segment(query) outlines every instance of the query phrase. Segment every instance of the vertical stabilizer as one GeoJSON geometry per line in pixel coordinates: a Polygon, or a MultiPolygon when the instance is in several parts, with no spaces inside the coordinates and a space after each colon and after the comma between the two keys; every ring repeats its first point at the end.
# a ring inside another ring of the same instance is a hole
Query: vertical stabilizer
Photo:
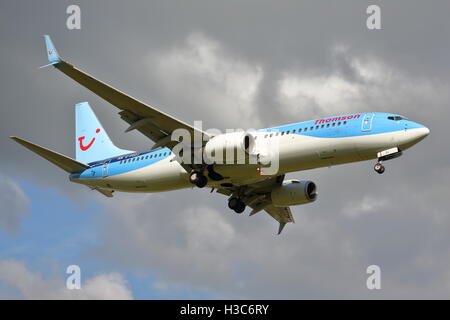
{"type": "Polygon", "coordinates": [[[76,160],[85,163],[89,163],[134,152],[129,150],[125,150],[118,148],[113,144],[108,135],[94,113],[90,106],[87,102],[81,102],[76,105],[76,160]]]}

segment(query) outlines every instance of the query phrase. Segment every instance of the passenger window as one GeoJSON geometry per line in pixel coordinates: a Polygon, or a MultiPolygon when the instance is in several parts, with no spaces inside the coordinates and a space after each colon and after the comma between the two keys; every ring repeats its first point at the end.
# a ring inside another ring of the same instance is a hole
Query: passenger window
{"type": "Polygon", "coordinates": [[[274,136],[272,135],[274,134],[270,134],[270,137],[274,136]]]}
{"type": "Polygon", "coordinates": [[[326,126],[323,124],[322,123],[321,128],[324,128],[326,126]]]}
{"type": "Polygon", "coordinates": [[[284,135],[285,132],[281,132],[281,135],[284,135]]]}
{"type": "Polygon", "coordinates": [[[341,124],[341,122],[338,122],[338,126],[342,125],[341,124]]]}
{"type": "Polygon", "coordinates": [[[347,123],[347,121],[344,121],[343,124],[346,125],[347,123]]]}
{"type": "Polygon", "coordinates": [[[268,134],[265,134],[264,138],[267,138],[268,136],[268,134]]]}
{"type": "Polygon", "coordinates": [[[290,132],[289,129],[286,133],[287,134],[291,133],[290,132]]]}
{"type": "Polygon", "coordinates": [[[330,125],[329,122],[326,126],[327,128],[331,126],[330,125]]]}
{"type": "Polygon", "coordinates": [[[337,123],[332,123],[333,128],[336,124],[337,123]]]}
{"type": "Polygon", "coordinates": [[[313,130],[315,128],[312,126],[311,125],[310,130],[313,130]]]}
{"type": "Polygon", "coordinates": [[[308,129],[309,128],[305,128],[304,131],[306,132],[308,129]]]}
{"type": "Polygon", "coordinates": [[[302,128],[299,128],[298,132],[302,132],[302,128]]]}
{"type": "Polygon", "coordinates": [[[294,133],[296,132],[296,129],[295,129],[291,132],[294,133]]]}
{"type": "Polygon", "coordinates": [[[166,156],[167,153],[166,152],[162,155],[166,156]]]}

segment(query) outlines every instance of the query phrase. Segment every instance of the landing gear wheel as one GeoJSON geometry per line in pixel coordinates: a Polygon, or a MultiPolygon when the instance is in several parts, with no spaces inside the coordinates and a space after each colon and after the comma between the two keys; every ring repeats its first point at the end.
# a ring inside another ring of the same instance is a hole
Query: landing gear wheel
{"type": "Polygon", "coordinates": [[[231,197],[233,198],[230,198],[228,202],[228,207],[232,210],[236,210],[234,209],[238,206],[239,202],[239,199],[235,197],[231,197]]]}
{"type": "Polygon", "coordinates": [[[192,172],[189,178],[189,179],[191,183],[196,185],[198,188],[202,188],[206,186],[208,181],[206,175],[205,177],[202,173],[196,172],[192,172]]]}
{"type": "Polygon", "coordinates": [[[234,208],[234,211],[239,214],[240,214],[244,211],[246,207],[244,203],[241,201],[240,200],[237,206],[237,207],[234,208]]]}
{"type": "Polygon", "coordinates": [[[377,173],[381,174],[384,173],[385,169],[385,168],[382,164],[378,162],[378,163],[375,164],[374,169],[377,173]]]}
{"type": "Polygon", "coordinates": [[[243,212],[244,211],[246,207],[244,202],[242,202],[239,198],[233,197],[229,199],[228,204],[229,208],[233,210],[237,213],[239,214],[243,212]]]}

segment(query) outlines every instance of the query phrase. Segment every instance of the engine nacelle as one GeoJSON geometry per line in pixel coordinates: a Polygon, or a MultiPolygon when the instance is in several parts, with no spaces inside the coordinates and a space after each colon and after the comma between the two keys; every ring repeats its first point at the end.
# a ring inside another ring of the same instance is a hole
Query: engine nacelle
{"type": "Polygon", "coordinates": [[[285,206],[298,205],[312,202],[316,200],[317,196],[317,189],[315,183],[311,181],[287,180],[280,186],[272,190],[271,195],[272,204],[275,206],[285,206]]]}
{"type": "Polygon", "coordinates": [[[210,163],[223,163],[228,164],[235,163],[238,161],[244,161],[248,159],[249,155],[252,155],[255,148],[255,138],[249,132],[234,132],[219,135],[210,139],[205,146],[204,151],[205,156],[210,163]]]}

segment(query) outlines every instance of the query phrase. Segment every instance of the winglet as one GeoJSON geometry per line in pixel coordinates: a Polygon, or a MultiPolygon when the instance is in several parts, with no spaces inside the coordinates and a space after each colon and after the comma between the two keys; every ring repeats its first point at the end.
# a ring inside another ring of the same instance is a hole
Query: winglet
{"type": "Polygon", "coordinates": [[[45,42],[47,51],[48,60],[50,64],[55,64],[61,61],[61,60],[57,51],[53,44],[51,39],[49,35],[44,35],[45,42]]]}

